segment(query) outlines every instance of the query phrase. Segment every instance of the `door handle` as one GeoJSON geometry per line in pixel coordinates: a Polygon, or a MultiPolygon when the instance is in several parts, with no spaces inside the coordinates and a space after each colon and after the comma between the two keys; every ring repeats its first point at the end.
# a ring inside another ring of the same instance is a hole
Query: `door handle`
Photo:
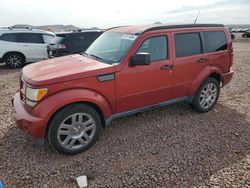
{"type": "Polygon", "coordinates": [[[173,65],[165,65],[159,68],[162,70],[168,70],[173,68],[175,66],[173,65]]]}
{"type": "Polygon", "coordinates": [[[199,63],[204,63],[208,61],[208,58],[201,58],[196,61],[199,63]]]}

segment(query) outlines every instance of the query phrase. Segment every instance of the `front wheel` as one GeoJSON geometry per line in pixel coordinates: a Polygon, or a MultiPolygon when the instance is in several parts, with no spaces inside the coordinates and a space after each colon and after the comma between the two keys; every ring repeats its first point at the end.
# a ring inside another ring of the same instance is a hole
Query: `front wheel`
{"type": "Polygon", "coordinates": [[[194,96],[193,104],[192,104],[195,109],[200,112],[207,112],[211,110],[213,108],[217,101],[219,97],[220,92],[220,88],[219,83],[216,79],[209,77],[204,81],[196,93],[195,98],[194,96]]]}
{"type": "Polygon", "coordinates": [[[61,110],[54,116],[50,122],[47,136],[50,144],[52,145],[52,147],[60,153],[67,154],[76,154],[82,152],[86,150],[95,143],[99,135],[101,127],[101,119],[99,115],[95,109],[90,106],[86,104],[74,104],[65,107],[61,110]]]}

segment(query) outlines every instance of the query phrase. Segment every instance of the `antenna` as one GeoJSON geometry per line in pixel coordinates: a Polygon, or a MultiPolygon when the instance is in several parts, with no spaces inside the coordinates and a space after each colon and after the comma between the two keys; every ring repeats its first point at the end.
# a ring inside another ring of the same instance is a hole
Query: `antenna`
{"type": "Polygon", "coordinates": [[[200,14],[200,9],[198,13],[198,14],[194,22],[195,25],[197,21],[200,14]]]}

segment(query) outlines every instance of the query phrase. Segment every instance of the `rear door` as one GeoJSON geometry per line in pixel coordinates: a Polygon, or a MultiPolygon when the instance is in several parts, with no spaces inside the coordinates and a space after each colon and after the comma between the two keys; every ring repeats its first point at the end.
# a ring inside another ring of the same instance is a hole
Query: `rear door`
{"type": "Polygon", "coordinates": [[[31,62],[40,60],[47,59],[48,58],[47,51],[47,45],[44,41],[42,34],[36,33],[17,33],[17,42],[19,43],[18,45],[22,48],[22,52],[25,54],[27,62],[31,62]]]}
{"type": "Polygon", "coordinates": [[[205,53],[204,38],[203,33],[198,29],[190,31],[180,31],[171,33],[174,44],[174,58],[173,81],[173,95],[176,98],[183,97],[188,95],[187,93],[190,86],[192,82],[196,77],[202,69],[209,65],[208,57],[205,53]]]}
{"type": "Polygon", "coordinates": [[[204,35],[206,43],[206,48],[209,60],[210,65],[215,65],[220,66],[223,72],[228,72],[231,65],[231,58],[230,47],[229,45],[231,41],[229,43],[230,37],[228,40],[224,31],[222,30],[220,31],[216,30],[212,30],[210,31],[204,31],[204,35]]]}

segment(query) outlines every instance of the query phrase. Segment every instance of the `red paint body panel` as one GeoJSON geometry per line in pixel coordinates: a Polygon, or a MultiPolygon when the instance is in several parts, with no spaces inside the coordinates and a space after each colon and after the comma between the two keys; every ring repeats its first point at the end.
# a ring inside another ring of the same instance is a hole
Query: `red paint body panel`
{"type": "Polygon", "coordinates": [[[23,130],[28,134],[37,139],[43,139],[45,135],[46,126],[45,125],[47,124],[47,120],[39,117],[34,116],[32,113],[27,112],[22,103],[20,99],[20,94],[18,93],[14,96],[14,100],[13,105],[17,113],[15,115],[15,119],[17,127],[23,130]]]}
{"type": "MultiPolygon", "coordinates": [[[[29,107],[21,101],[19,93],[14,96],[14,106],[16,111],[15,118],[18,127],[23,129],[35,138],[44,139],[48,123],[53,114],[61,108],[69,104],[77,102],[87,102],[93,104],[99,108],[105,120],[116,114],[132,110],[149,106],[170,100],[190,96],[194,96],[201,83],[212,73],[217,73],[221,77],[223,86],[229,83],[234,73],[230,70],[233,59],[233,53],[232,44],[228,30],[223,27],[219,28],[186,28],[149,31],[138,36],[138,37],[128,52],[119,64],[110,65],[79,55],[72,55],[43,61],[24,67],[22,73],[24,81],[34,88],[39,88],[44,87],[48,88],[48,94],[33,108],[29,107]],[[192,56],[179,58],[175,58],[175,50],[174,35],[177,33],[190,32],[215,31],[225,31],[227,39],[227,50],[213,53],[204,53],[192,56]],[[155,36],[166,36],[168,39],[168,60],[153,62],[149,65],[145,66],[130,66],[129,63],[139,47],[146,39],[155,36]],[[104,82],[99,81],[96,77],[107,74],[113,74],[115,79],[104,82]],[[172,65],[174,68],[167,70],[160,70],[163,65],[172,65]],[[209,60],[203,64],[196,61],[201,58],[206,58],[209,60]]],[[[123,27],[110,30],[107,32],[135,33],[146,29],[150,26],[143,26],[123,27]]]]}
{"type": "Polygon", "coordinates": [[[114,72],[114,66],[94,60],[77,54],[78,55],[71,55],[43,61],[28,65],[23,68],[22,72],[24,80],[30,84],[35,86],[48,85],[54,83],[64,82],[66,81],[75,80],[107,73],[114,72]]]}
{"type": "Polygon", "coordinates": [[[150,66],[129,66],[129,60],[124,60],[122,71],[117,72],[116,77],[116,82],[119,83],[116,87],[117,93],[117,101],[116,112],[118,113],[142,107],[151,105],[169,100],[172,98],[171,90],[172,78],[172,70],[161,70],[160,66],[169,65],[173,65],[173,61],[171,56],[172,52],[170,46],[172,45],[171,40],[171,35],[166,32],[162,32],[159,34],[159,32],[155,32],[146,34],[139,38],[133,48],[129,54],[130,58],[134,55],[139,47],[147,38],[155,36],[167,36],[169,42],[168,44],[169,52],[167,60],[152,62],[150,66]]]}

